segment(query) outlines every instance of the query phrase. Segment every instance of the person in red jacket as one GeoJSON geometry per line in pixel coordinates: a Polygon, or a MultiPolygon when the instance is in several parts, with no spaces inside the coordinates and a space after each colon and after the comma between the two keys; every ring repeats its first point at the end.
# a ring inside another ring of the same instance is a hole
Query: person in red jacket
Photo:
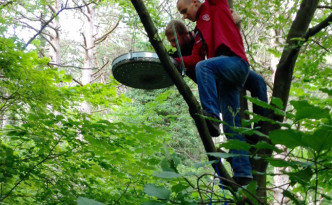
{"type": "MultiPolygon", "coordinates": [[[[175,38],[174,33],[176,33],[177,40],[182,56],[190,56],[195,42],[195,36],[197,35],[197,31],[189,31],[183,21],[177,20],[171,20],[167,25],[165,29],[165,35],[171,46],[176,49],[176,51],[172,50],[169,51],[169,55],[174,58],[180,60],[175,38]]],[[[260,100],[267,103],[268,99],[267,94],[267,87],[264,78],[255,72],[250,70],[246,81],[244,85],[244,89],[250,92],[251,96],[260,100]]],[[[264,108],[255,104],[252,104],[252,108],[254,113],[265,117],[267,116],[267,110],[264,108]]],[[[196,83],[197,83],[195,72],[195,68],[186,69],[185,74],[190,78],[196,83]]],[[[251,136],[245,136],[247,141],[252,144],[257,143],[259,138],[256,134],[251,136]]],[[[231,10],[234,20],[238,27],[240,27],[239,22],[240,24],[241,19],[236,13],[231,10]]],[[[257,123],[254,123],[254,127],[259,129],[262,123],[261,121],[257,123]]],[[[201,56],[201,60],[204,60],[204,56],[201,56]]]]}
{"type": "MultiPolygon", "coordinates": [[[[214,118],[219,119],[219,114],[222,114],[224,132],[229,140],[236,140],[245,141],[244,136],[233,130],[234,127],[241,127],[241,120],[239,115],[240,101],[240,92],[247,78],[249,71],[249,66],[240,32],[233,19],[227,0],[205,0],[204,4],[197,0],[178,0],[177,5],[178,11],[182,14],[184,19],[190,20],[197,23],[195,29],[198,33],[195,38],[195,41],[191,55],[182,57],[187,69],[195,69],[200,98],[204,115],[214,118]],[[206,60],[202,60],[202,54],[206,60]]],[[[232,167],[234,174],[234,180],[241,185],[247,185],[252,179],[252,169],[249,159],[248,151],[235,149],[231,149],[230,153],[239,155],[236,157],[232,157],[232,167]]],[[[219,134],[219,126],[216,125],[214,130],[209,126],[210,133],[213,137],[219,134]]],[[[216,124],[213,122],[207,125],[216,124]]]]}

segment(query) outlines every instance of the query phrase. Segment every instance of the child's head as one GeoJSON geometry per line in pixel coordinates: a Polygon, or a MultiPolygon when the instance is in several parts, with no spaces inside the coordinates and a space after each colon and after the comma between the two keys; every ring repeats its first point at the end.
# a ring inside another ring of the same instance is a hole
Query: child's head
{"type": "Polygon", "coordinates": [[[195,22],[196,20],[197,12],[201,5],[202,4],[198,1],[200,0],[178,0],[177,4],[177,8],[179,12],[183,15],[183,19],[187,19],[192,21],[195,22]]]}
{"type": "Polygon", "coordinates": [[[182,21],[178,20],[174,20],[170,22],[169,22],[167,26],[166,25],[165,34],[167,39],[173,47],[176,47],[176,43],[173,28],[173,23],[174,25],[175,31],[177,34],[177,38],[179,45],[182,50],[186,45],[186,44],[190,43],[190,39],[191,39],[187,29],[185,25],[182,21]]]}

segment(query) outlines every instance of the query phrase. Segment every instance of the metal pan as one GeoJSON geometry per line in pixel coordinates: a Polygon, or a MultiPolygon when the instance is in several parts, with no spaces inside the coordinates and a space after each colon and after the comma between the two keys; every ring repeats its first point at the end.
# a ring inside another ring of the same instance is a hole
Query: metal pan
{"type": "MultiPolygon", "coordinates": [[[[156,89],[165,88],[170,86],[174,84],[160,62],[157,54],[152,52],[131,52],[120,56],[113,60],[112,65],[112,70],[114,78],[121,83],[127,86],[135,88],[144,89],[156,89]]],[[[172,57],[171,59],[175,65],[177,63],[172,57]]]]}

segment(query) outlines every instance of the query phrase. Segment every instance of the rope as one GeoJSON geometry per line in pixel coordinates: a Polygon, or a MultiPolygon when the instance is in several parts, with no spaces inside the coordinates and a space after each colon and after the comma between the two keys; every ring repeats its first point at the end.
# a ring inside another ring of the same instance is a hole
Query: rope
{"type": "Polygon", "coordinates": [[[169,1],[167,0],[168,7],[168,11],[165,9],[169,16],[171,20],[172,24],[173,36],[174,34],[176,46],[178,55],[181,61],[180,67],[181,69],[181,75],[184,76],[185,74],[185,67],[182,54],[181,51],[178,41],[177,34],[176,32],[174,23],[170,8],[169,1]]]}
{"type": "Polygon", "coordinates": [[[129,51],[130,53],[130,58],[132,58],[132,52],[134,52],[135,43],[136,37],[137,24],[138,14],[136,14],[134,20],[134,28],[133,35],[131,41],[131,46],[129,51]]]}
{"type": "Polygon", "coordinates": [[[181,61],[180,67],[181,69],[181,75],[184,76],[185,74],[185,67],[181,51],[178,41],[177,34],[175,28],[174,22],[172,18],[172,17],[171,15],[172,28],[175,39],[175,41],[177,49],[178,54],[181,61]]]}

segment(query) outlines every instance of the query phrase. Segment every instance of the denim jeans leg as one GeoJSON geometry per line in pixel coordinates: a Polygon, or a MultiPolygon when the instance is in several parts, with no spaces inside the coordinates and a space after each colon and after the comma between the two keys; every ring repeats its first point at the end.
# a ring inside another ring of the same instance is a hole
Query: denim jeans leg
{"type": "MultiPolygon", "coordinates": [[[[244,141],[245,140],[243,136],[233,131],[231,127],[241,127],[241,120],[239,115],[234,115],[239,107],[239,93],[242,86],[243,86],[249,71],[249,66],[245,61],[238,57],[232,57],[220,56],[199,62],[196,67],[196,74],[201,102],[204,109],[208,112],[218,116],[220,111],[221,111],[224,120],[229,126],[224,126],[224,131],[227,137],[236,140],[244,141]],[[231,111],[227,108],[231,107],[231,111]]],[[[235,177],[245,177],[252,178],[251,167],[249,160],[248,152],[241,150],[230,150],[230,153],[240,154],[244,156],[234,157],[232,160],[232,166],[235,177]]]]}
{"type": "MultiPolygon", "coordinates": [[[[221,84],[223,83],[218,83],[219,88],[221,88],[219,93],[220,97],[220,108],[222,113],[223,121],[228,125],[223,124],[223,129],[226,136],[228,140],[236,140],[245,141],[244,136],[236,132],[231,128],[236,127],[241,127],[241,121],[240,117],[238,113],[239,107],[239,93],[238,89],[235,89],[226,85],[221,84]]],[[[252,178],[252,172],[251,174],[252,169],[249,158],[249,152],[242,150],[231,149],[230,152],[232,154],[242,155],[237,157],[232,157],[232,168],[234,173],[234,177],[243,177],[252,178]]]]}
{"type": "MultiPolygon", "coordinates": [[[[249,91],[251,93],[251,97],[257,98],[258,99],[264,102],[267,102],[267,89],[266,84],[263,78],[259,75],[253,71],[250,71],[248,75],[248,77],[245,83],[245,89],[249,91]]],[[[253,111],[254,113],[262,116],[266,116],[267,114],[267,110],[264,108],[257,105],[253,104],[253,111]]]]}
{"type": "Polygon", "coordinates": [[[199,91],[199,95],[202,106],[204,110],[218,117],[220,112],[219,109],[218,99],[218,95],[216,85],[214,68],[210,66],[208,66],[208,60],[203,60],[205,61],[200,61],[196,66],[195,71],[196,69],[196,77],[199,91]]]}
{"type": "Polygon", "coordinates": [[[238,87],[243,86],[245,81],[247,77],[249,68],[247,63],[243,60],[236,56],[232,57],[222,56],[211,58],[210,59],[201,61],[196,65],[196,75],[199,92],[199,94],[203,109],[212,114],[219,116],[220,110],[218,100],[218,93],[216,85],[216,80],[220,80],[224,83],[231,86],[238,87]]]}

